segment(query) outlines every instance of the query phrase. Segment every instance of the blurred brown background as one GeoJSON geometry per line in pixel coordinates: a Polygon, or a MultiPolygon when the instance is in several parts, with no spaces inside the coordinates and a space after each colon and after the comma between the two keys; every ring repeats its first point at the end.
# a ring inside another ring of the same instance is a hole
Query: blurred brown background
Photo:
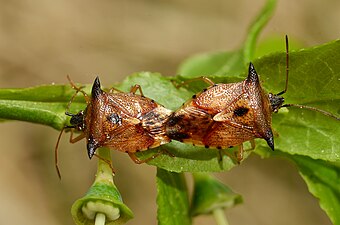
{"type": "MultiPolygon", "coordinates": [[[[92,83],[95,75],[100,75],[102,82],[106,86],[122,80],[125,76],[138,71],[155,71],[167,75],[175,75],[178,64],[187,57],[195,53],[220,50],[230,50],[239,47],[245,37],[248,25],[264,4],[265,0],[247,0],[231,1],[215,0],[205,1],[201,0],[191,1],[180,0],[166,1],[144,0],[107,1],[46,1],[0,0],[0,87],[25,87],[47,83],[67,83],[66,74],[70,74],[73,80],[83,83],[92,83]]],[[[20,122],[0,123],[1,156],[0,161],[0,224],[72,224],[70,209],[72,202],[84,194],[91,183],[95,172],[96,160],[88,161],[84,141],[73,145],[68,143],[67,134],[62,138],[60,149],[60,157],[63,180],[59,181],[54,169],[53,149],[59,132],[48,127],[20,122]]],[[[220,173],[218,177],[244,196],[245,204],[226,212],[231,224],[275,225],[286,224],[331,224],[324,212],[320,210],[317,201],[308,193],[307,188],[293,165],[280,159],[261,160],[253,154],[249,159],[230,172],[220,173]]],[[[307,46],[317,45],[339,38],[340,16],[340,0],[320,0],[283,0],[278,2],[276,12],[260,38],[265,38],[272,34],[285,35],[299,39],[307,46]]],[[[115,180],[127,205],[135,212],[135,218],[127,224],[156,224],[156,211],[155,168],[147,165],[135,165],[125,153],[113,152],[114,166],[117,171],[115,180]]],[[[203,216],[195,219],[193,224],[213,224],[212,218],[203,216]]]]}

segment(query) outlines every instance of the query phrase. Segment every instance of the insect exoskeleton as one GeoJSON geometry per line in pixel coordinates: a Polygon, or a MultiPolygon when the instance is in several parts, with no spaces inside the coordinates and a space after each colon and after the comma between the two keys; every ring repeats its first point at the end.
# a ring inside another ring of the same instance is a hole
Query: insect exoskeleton
{"type": "Polygon", "coordinates": [[[250,140],[254,146],[253,138],[261,138],[266,140],[270,148],[274,149],[274,143],[273,134],[271,126],[271,118],[272,110],[269,98],[260,85],[259,78],[252,63],[250,63],[248,71],[248,76],[244,81],[235,83],[219,84],[215,84],[207,78],[203,77],[202,79],[212,85],[195,95],[180,108],[171,115],[166,125],[166,134],[171,138],[186,143],[191,143],[195,145],[221,149],[229,148],[235,146],[239,146],[237,160],[241,161],[243,157],[243,143],[250,140]]]}
{"type": "Polygon", "coordinates": [[[255,147],[254,138],[260,138],[266,140],[269,147],[274,151],[274,139],[271,126],[272,114],[285,107],[296,107],[314,111],[339,121],[339,117],[329,112],[310,106],[295,104],[284,104],[284,99],[282,95],[287,92],[288,84],[289,62],[288,37],[286,35],[286,81],[284,90],[277,94],[267,93],[262,89],[258,75],[252,63],[249,64],[248,75],[244,81],[235,83],[217,84],[205,77],[197,78],[202,80],[211,85],[199,93],[195,95],[180,108],[171,115],[166,125],[166,134],[172,139],[196,145],[204,146],[208,148],[212,147],[219,149],[229,148],[235,146],[239,147],[237,158],[239,162],[243,159],[243,142],[250,141],[253,149],[255,147]]]}
{"type": "Polygon", "coordinates": [[[82,132],[78,137],[70,138],[70,142],[73,143],[85,138],[87,145],[87,152],[90,160],[95,153],[97,148],[102,147],[107,147],[111,149],[128,153],[132,160],[136,163],[143,163],[154,158],[159,154],[157,154],[146,160],[139,160],[135,155],[136,152],[142,151],[162,145],[170,142],[170,138],[165,133],[165,129],[164,124],[172,112],[151,99],[144,96],[140,86],[136,85],[132,87],[130,92],[126,93],[112,88],[107,92],[101,89],[100,79],[97,76],[92,87],[91,97],[87,96],[86,93],[76,86],[70,81],[73,88],[78,92],[82,92],[87,102],[87,106],[85,110],[76,114],[66,113],[66,115],[71,116],[70,125],[65,128],[73,128],[82,132]],[[140,95],[135,93],[139,91],[140,95]]]}

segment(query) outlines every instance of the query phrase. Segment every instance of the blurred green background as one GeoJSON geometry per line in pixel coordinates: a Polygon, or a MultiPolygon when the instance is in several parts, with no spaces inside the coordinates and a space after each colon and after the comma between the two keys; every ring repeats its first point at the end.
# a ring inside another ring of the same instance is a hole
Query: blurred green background
{"type": "MultiPolygon", "coordinates": [[[[179,63],[193,54],[210,51],[231,50],[238,48],[245,38],[248,26],[264,4],[264,0],[247,0],[231,1],[215,0],[205,1],[201,0],[191,1],[180,0],[166,1],[144,0],[104,1],[46,1],[0,0],[0,88],[15,87],[27,87],[41,84],[60,83],[67,83],[66,74],[70,75],[74,81],[82,83],[92,83],[95,76],[100,75],[103,86],[108,86],[120,81],[126,76],[134,72],[147,71],[159,72],[165,75],[175,75],[179,63]]],[[[69,210],[73,202],[84,194],[93,180],[97,159],[90,161],[87,157],[84,141],[74,144],[68,144],[68,135],[64,135],[61,141],[59,158],[63,179],[59,181],[54,168],[54,148],[59,132],[48,127],[20,122],[0,123],[0,139],[2,156],[0,160],[0,224],[57,224],[73,224],[69,210]]],[[[292,224],[331,224],[324,212],[320,210],[317,200],[308,193],[306,186],[291,163],[278,159],[261,160],[258,156],[252,155],[238,167],[229,172],[216,174],[219,178],[244,196],[245,204],[226,212],[231,224],[275,225],[292,224]]],[[[282,45],[276,50],[284,51],[284,34],[302,42],[306,47],[320,44],[339,38],[340,16],[340,1],[336,0],[319,1],[315,0],[281,0],[272,19],[260,37],[260,41],[274,35],[282,37],[282,45]]],[[[127,224],[156,224],[156,205],[155,168],[147,165],[135,165],[125,153],[113,152],[113,160],[116,171],[115,179],[126,204],[134,211],[136,217],[127,224]]],[[[205,216],[194,219],[194,224],[212,224],[212,218],[205,216]]]]}

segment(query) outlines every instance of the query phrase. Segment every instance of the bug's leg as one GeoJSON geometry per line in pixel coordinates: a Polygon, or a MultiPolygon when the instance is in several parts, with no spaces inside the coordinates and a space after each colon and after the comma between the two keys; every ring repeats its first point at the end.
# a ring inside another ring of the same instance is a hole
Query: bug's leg
{"type": "Polygon", "coordinates": [[[55,165],[56,171],[58,175],[59,179],[61,179],[61,175],[58,164],[58,149],[60,140],[65,128],[61,128],[63,129],[61,130],[59,135],[57,141],[55,148],[55,165]]]}
{"type": "Polygon", "coordinates": [[[224,152],[223,149],[218,149],[218,160],[219,164],[221,164],[223,160],[223,153],[227,155],[229,153],[224,152]]]}
{"type": "Polygon", "coordinates": [[[84,86],[80,87],[77,87],[74,83],[69,76],[70,75],[67,75],[67,79],[68,79],[71,86],[75,91],[76,89],[76,92],[72,97],[68,105],[67,109],[68,109],[71,103],[74,100],[75,96],[79,93],[77,92],[81,92],[83,95],[87,104],[90,103],[91,99],[86,93],[84,93],[86,92],[81,89],[85,87],[84,86]]]}
{"type": "Polygon", "coordinates": [[[178,88],[179,88],[192,82],[197,81],[202,81],[206,83],[210,86],[214,85],[215,83],[211,80],[208,78],[204,76],[199,77],[195,78],[189,80],[178,83],[177,83],[173,80],[171,81],[177,89],[178,88]]]}
{"type": "Polygon", "coordinates": [[[108,165],[111,169],[113,174],[115,174],[115,171],[110,160],[108,160],[95,153],[94,156],[96,156],[98,159],[104,161],[107,165],[108,163],[108,165]]]}
{"type": "Polygon", "coordinates": [[[248,152],[254,150],[256,145],[254,140],[250,140],[249,143],[250,141],[251,147],[249,148],[244,150],[244,152],[248,152]]]}
{"type": "MultiPolygon", "coordinates": [[[[61,179],[61,175],[58,164],[58,149],[60,140],[63,133],[66,127],[64,127],[60,132],[55,148],[55,166],[59,179],[61,179]]],[[[84,138],[85,137],[84,133],[81,134],[77,137],[73,138],[73,131],[71,128],[71,132],[69,142],[71,143],[75,143],[84,138]]]]}
{"type": "Polygon", "coordinates": [[[161,152],[162,153],[164,153],[170,156],[171,157],[175,157],[175,155],[167,150],[166,149],[162,149],[161,152]]]}
{"type": "Polygon", "coordinates": [[[135,153],[127,152],[130,158],[137,164],[141,164],[147,162],[145,160],[141,160],[136,157],[135,153]]]}
{"type": "Polygon", "coordinates": [[[138,159],[135,154],[135,151],[134,153],[128,152],[128,153],[130,157],[136,164],[140,164],[149,162],[149,161],[154,159],[159,156],[163,153],[165,153],[172,157],[176,157],[173,154],[164,149],[163,149],[159,151],[150,157],[146,159],[142,160],[138,159]]]}
{"type": "Polygon", "coordinates": [[[237,153],[236,155],[235,152],[230,152],[229,149],[219,149],[218,152],[219,156],[218,154],[218,160],[221,160],[220,165],[223,159],[223,154],[227,155],[233,162],[234,164],[238,163],[236,164],[240,164],[240,162],[237,157],[237,153]]]}
{"type": "Polygon", "coordinates": [[[242,161],[243,157],[244,150],[243,145],[244,144],[240,144],[238,147],[237,156],[237,162],[240,163],[242,161]]]}
{"type": "Polygon", "coordinates": [[[243,158],[243,153],[246,152],[251,151],[255,149],[255,141],[253,140],[248,141],[250,142],[251,146],[249,149],[244,149],[243,144],[242,144],[238,146],[239,148],[238,152],[237,153],[237,158],[238,162],[241,162],[243,158]]]}
{"type": "Polygon", "coordinates": [[[107,91],[110,93],[116,93],[114,92],[122,93],[122,91],[117,89],[113,87],[112,87],[107,91]]]}
{"type": "Polygon", "coordinates": [[[130,92],[131,93],[135,94],[137,91],[138,89],[139,91],[141,96],[144,96],[142,90],[141,86],[137,84],[135,84],[135,85],[131,87],[130,92]]]}
{"type": "MultiPolygon", "coordinates": [[[[84,87],[77,87],[74,83],[69,76],[70,75],[67,75],[67,79],[68,79],[71,86],[75,91],[76,89],[76,91],[71,98],[67,105],[65,113],[67,115],[72,115],[69,111],[71,105],[78,93],[81,92],[83,95],[85,99],[87,105],[88,104],[91,102],[91,98],[81,89],[84,87]]],[[[75,142],[70,142],[73,143],[75,142]]]]}
{"type": "Polygon", "coordinates": [[[150,160],[154,159],[160,155],[161,153],[162,152],[158,152],[150,157],[146,159],[142,160],[138,159],[135,154],[135,153],[128,152],[129,157],[137,164],[140,164],[149,162],[150,160]]]}
{"type": "Polygon", "coordinates": [[[255,141],[254,140],[250,140],[251,148],[246,150],[247,151],[249,151],[254,150],[256,145],[255,146],[255,141]]]}
{"type": "Polygon", "coordinates": [[[82,133],[78,136],[74,138],[73,137],[73,130],[71,130],[71,133],[69,141],[71,143],[75,143],[83,139],[84,137],[85,139],[85,135],[86,134],[82,133]]]}
{"type": "Polygon", "coordinates": [[[217,155],[218,163],[220,168],[223,169],[223,154],[227,154],[228,153],[224,153],[223,149],[218,149],[218,157],[217,155]]]}
{"type": "MultiPolygon", "coordinates": [[[[243,146],[243,144],[237,145],[238,149],[234,154],[230,154],[230,152],[226,151],[223,152],[235,163],[241,164],[239,163],[243,160],[244,154],[244,152],[250,151],[254,150],[255,146],[255,142],[254,140],[250,140],[251,146],[251,148],[245,150],[243,146]]],[[[224,150],[219,150],[219,154],[221,155],[222,154],[220,152],[224,150]]],[[[221,157],[223,156],[219,156],[221,157]]]]}

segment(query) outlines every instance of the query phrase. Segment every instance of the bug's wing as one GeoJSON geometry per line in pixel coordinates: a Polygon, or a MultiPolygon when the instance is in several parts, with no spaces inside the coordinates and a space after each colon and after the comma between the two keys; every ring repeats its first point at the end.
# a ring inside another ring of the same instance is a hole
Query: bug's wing
{"type": "Polygon", "coordinates": [[[154,139],[149,133],[144,130],[139,121],[137,124],[137,119],[133,118],[123,118],[121,125],[117,125],[112,129],[108,130],[107,137],[103,145],[116,150],[127,152],[134,152],[147,149],[154,143],[154,139]]]}
{"type": "Polygon", "coordinates": [[[169,119],[166,125],[166,133],[171,139],[197,144],[202,140],[208,130],[210,125],[213,121],[211,115],[203,110],[196,107],[194,107],[191,102],[185,105],[174,113],[169,119]]]}
{"type": "Polygon", "coordinates": [[[221,148],[227,148],[240,145],[241,144],[246,141],[248,141],[254,139],[254,137],[253,133],[249,130],[238,127],[233,126],[227,123],[223,123],[217,122],[211,128],[209,132],[205,137],[203,142],[207,146],[221,148]]]}
{"type": "Polygon", "coordinates": [[[253,129],[255,125],[254,112],[253,108],[249,105],[249,101],[245,98],[241,98],[236,101],[232,103],[222,111],[221,112],[216,114],[213,118],[213,121],[226,123],[236,128],[247,129],[252,130],[253,129]]]}
{"type": "Polygon", "coordinates": [[[120,113],[128,116],[133,118],[137,118],[146,113],[151,111],[156,108],[158,104],[152,100],[146,97],[143,97],[139,95],[131,93],[115,93],[108,96],[108,104],[106,107],[115,112],[120,112],[120,113]]]}

